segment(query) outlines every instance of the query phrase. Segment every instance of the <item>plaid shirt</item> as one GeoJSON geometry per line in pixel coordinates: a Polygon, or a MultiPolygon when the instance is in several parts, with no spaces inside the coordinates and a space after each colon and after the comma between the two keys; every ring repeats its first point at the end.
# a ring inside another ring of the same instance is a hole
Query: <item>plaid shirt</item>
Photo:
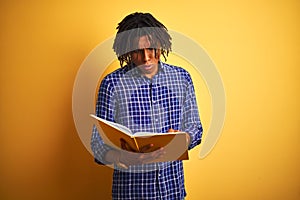
{"type": "MultiPolygon", "coordinates": [[[[121,124],[131,129],[133,133],[142,131],[149,132],[165,133],[171,128],[189,133],[191,137],[190,149],[201,143],[202,127],[200,120],[192,81],[188,72],[182,68],[159,62],[159,71],[151,80],[141,75],[137,67],[130,65],[118,69],[104,78],[100,85],[96,107],[96,116],[121,124]]],[[[183,199],[186,195],[184,184],[184,178],[182,161],[172,161],[130,166],[128,170],[118,170],[115,165],[113,180],[112,195],[113,199],[126,199],[131,200],[135,199],[139,200],[144,199],[156,199],[172,200],[183,199]]],[[[107,164],[104,158],[105,153],[112,148],[104,143],[94,125],[92,136],[91,145],[96,161],[102,164],[107,164]]]]}

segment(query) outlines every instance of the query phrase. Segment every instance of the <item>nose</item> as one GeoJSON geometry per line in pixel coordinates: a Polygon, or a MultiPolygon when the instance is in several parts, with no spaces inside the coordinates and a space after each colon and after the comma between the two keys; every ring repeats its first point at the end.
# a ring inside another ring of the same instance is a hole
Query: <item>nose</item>
{"type": "Polygon", "coordinates": [[[144,58],[143,56],[144,62],[146,62],[150,60],[150,56],[152,56],[149,54],[152,54],[148,51],[150,50],[144,49],[143,48],[143,52],[144,58]]]}

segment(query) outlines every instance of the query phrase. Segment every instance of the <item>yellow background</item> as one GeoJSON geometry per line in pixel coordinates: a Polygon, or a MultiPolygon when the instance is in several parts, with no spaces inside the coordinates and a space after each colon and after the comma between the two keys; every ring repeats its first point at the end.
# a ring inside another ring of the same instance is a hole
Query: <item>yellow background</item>
{"type": "MultiPolygon", "coordinates": [[[[183,33],[203,46],[214,61],[222,77],[226,91],[226,119],[221,137],[213,151],[203,160],[198,159],[199,146],[191,152],[191,160],[185,163],[186,186],[188,194],[187,199],[300,199],[300,135],[299,75],[300,53],[300,2],[288,0],[268,1],[189,1],[120,1],[113,0],[105,2],[95,1],[10,1],[0,1],[0,43],[1,47],[0,58],[0,110],[1,114],[0,125],[0,199],[109,199],[111,183],[111,169],[94,164],[92,157],[82,144],[77,134],[72,117],[71,105],[73,84],[78,70],[83,60],[96,45],[115,34],[116,24],[126,15],[135,11],[150,12],[170,29],[183,33]]],[[[205,129],[209,126],[209,109],[200,107],[203,120],[205,129]]]]}

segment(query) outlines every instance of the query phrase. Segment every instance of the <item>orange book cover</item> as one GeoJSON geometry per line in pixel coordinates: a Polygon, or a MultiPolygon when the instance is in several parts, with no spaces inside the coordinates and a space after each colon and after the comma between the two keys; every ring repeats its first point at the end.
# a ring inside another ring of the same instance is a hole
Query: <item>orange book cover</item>
{"type": "Polygon", "coordinates": [[[163,147],[166,153],[163,158],[158,159],[153,162],[161,162],[179,160],[188,160],[188,146],[186,138],[187,133],[183,132],[154,133],[148,132],[138,132],[134,134],[126,127],[120,124],[105,120],[98,117],[93,114],[89,115],[94,119],[94,123],[96,126],[101,137],[107,145],[117,149],[122,149],[122,142],[126,141],[127,145],[129,145],[133,152],[141,152],[140,149],[144,146],[151,144],[153,144],[152,151],[154,151],[162,147],[163,147]]]}

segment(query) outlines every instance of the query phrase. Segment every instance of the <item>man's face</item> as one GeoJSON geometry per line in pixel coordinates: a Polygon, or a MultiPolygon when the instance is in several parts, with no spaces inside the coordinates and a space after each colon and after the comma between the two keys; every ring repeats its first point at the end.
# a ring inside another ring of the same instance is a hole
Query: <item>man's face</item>
{"type": "Polygon", "coordinates": [[[158,69],[158,62],[160,58],[160,51],[158,48],[156,53],[155,55],[155,50],[151,44],[149,40],[148,36],[142,36],[137,40],[138,50],[135,51],[131,53],[131,57],[132,61],[140,70],[142,74],[149,78],[151,78],[157,73],[158,69]]]}

